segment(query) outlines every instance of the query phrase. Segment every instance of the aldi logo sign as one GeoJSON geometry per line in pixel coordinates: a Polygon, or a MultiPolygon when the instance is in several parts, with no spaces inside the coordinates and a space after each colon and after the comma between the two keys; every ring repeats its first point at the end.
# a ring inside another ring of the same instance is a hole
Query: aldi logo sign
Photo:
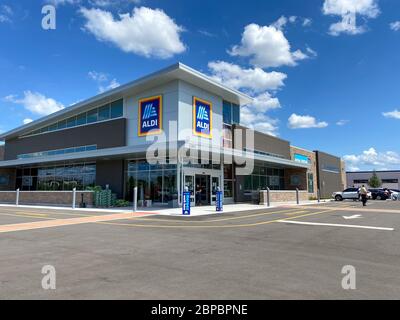
{"type": "Polygon", "coordinates": [[[200,99],[195,97],[194,99],[193,114],[193,129],[195,135],[207,138],[212,138],[212,103],[200,99]]]}
{"type": "Polygon", "coordinates": [[[139,101],[139,136],[143,136],[160,134],[162,130],[162,96],[157,96],[155,97],[147,98],[139,101]]]}

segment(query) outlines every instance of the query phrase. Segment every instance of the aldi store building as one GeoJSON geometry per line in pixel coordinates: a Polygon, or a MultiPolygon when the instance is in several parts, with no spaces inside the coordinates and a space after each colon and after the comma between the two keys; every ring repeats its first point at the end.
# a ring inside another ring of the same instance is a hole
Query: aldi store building
{"type": "Polygon", "coordinates": [[[131,200],[133,188],[138,187],[138,200],[156,206],[180,206],[182,191],[187,187],[193,194],[192,205],[214,205],[216,191],[219,186],[224,192],[226,203],[251,201],[254,191],[268,189],[277,191],[292,191],[297,188],[312,196],[316,194],[316,176],[311,174],[313,164],[300,157],[295,158],[288,141],[250,130],[240,125],[240,107],[252,103],[251,97],[220,84],[195,70],[180,63],[92,98],[1,135],[4,143],[0,155],[0,191],[14,190],[18,188],[23,191],[54,191],[83,190],[95,186],[109,187],[120,198],[131,200]]]}

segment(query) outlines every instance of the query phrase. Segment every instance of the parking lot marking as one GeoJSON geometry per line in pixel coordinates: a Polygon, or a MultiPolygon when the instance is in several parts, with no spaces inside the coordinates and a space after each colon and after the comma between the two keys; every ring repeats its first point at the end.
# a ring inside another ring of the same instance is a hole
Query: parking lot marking
{"type": "MultiPolygon", "coordinates": [[[[198,225],[163,225],[151,224],[147,225],[139,224],[135,224],[111,222],[97,222],[96,224],[112,225],[119,226],[140,228],[169,229],[183,228],[190,229],[221,229],[238,228],[253,227],[270,224],[291,219],[295,219],[303,217],[312,215],[316,215],[335,211],[335,209],[330,209],[322,211],[318,212],[315,212],[311,214],[307,214],[288,218],[284,219],[278,219],[266,221],[255,223],[244,224],[232,225],[202,225],[204,226],[198,225]]],[[[299,212],[304,212],[303,210],[299,212]]],[[[169,222],[174,222],[173,220],[169,222]]]]}
{"type": "Polygon", "coordinates": [[[359,219],[362,218],[362,215],[358,214],[359,215],[347,216],[343,216],[344,219],[347,220],[359,219]]]}
{"type": "Polygon", "coordinates": [[[280,220],[279,223],[294,224],[300,225],[317,226],[339,227],[349,228],[368,229],[375,230],[388,231],[392,231],[396,230],[394,228],[376,227],[369,226],[353,225],[335,224],[323,223],[303,222],[297,221],[293,221],[285,220],[287,221],[280,220]]]}
{"type": "MultiPolygon", "coordinates": [[[[330,207],[328,208],[333,208],[337,211],[344,211],[349,212],[347,211],[356,212],[370,212],[389,213],[395,213],[400,214],[400,208],[399,210],[389,209],[383,209],[375,208],[371,209],[365,208],[360,208],[349,206],[351,207],[330,207]]],[[[321,209],[321,207],[312,207],[310,206],[306,208],[313,209],[321,209]]]]}
{"type": "Polygon", "coordinates": [[[0,215],[7,216],[19,217],[24,218],[24,217],[27,218],[27,217],[39,219],[52,219],[47,216],[33,215],[27,214],[29,213],[24,214],[10,213],[0,213],[0,215]]]}
{"type": "Polygon", "coordinates": [[[43,221],[24,223],[4,225],[0,225],[0,233],[4,233],[11,232],[31,230],[49,228],[65,226],[93,223],[104,221],[124,220],[128,219],[132,217],[132,213],[122,213],[118,214],[107,215],[97,216],[83,217],[77,218],[63,219],[47,218],[47,220],[43,221]]]}
{"type": "MultiPolygon", "coordinates": [[[[150,219],[145,217],[131,218],[128,220],[138,220],[154,222],[164,222],[185,223],[209,223],[225,221],[238,220],[242,220],[246,219],[260,216],[264,216],[283,213],[287,213],[289,212],[293,214],[296,214],[308,212],[309,211],[298,211],[299,209],[297,208],[295,209],[278,211],[270,212],[266,212],[254,214],[246,215],[235,217],[231,217],[227,218],[217,219],[203,221],[199,221],[185,220],[179,220],[157,219],[150,219]]],[[[176,217],[180,217],[182,216],[178,216],[176,217]]]]}

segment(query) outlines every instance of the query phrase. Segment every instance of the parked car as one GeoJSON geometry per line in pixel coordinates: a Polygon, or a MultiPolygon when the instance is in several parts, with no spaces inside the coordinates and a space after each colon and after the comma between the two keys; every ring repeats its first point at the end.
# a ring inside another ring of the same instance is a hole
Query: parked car
{"type": "Polygon", "coordinates": [[[391,198],[391,193],[389,190],[385,189],[370,189],[371,195],[373,200],[386,200],[391,198]]]}
{"type": "Polygon", "coordinates": [[[389,190],[391,191],[391,199],[395,201],[396,201],[400,200],[400,190],[394,189],[389,190]]]}
{"type": "MultiPolygon", "coordinates": [[[[333,193],[332,197],[337,201],[341,201],[349,199],[352,200],[360,200],[359,188],[349,188],[341,192],[337,192],[333,193]]],[[[370,199],[372,195],[369,191],[367,197],[370,199]]]]}

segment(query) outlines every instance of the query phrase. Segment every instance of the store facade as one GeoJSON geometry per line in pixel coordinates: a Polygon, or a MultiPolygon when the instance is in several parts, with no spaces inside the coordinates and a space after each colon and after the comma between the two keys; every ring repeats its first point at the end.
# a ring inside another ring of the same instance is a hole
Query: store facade
{"type": "Polygon", "coordinates": [[[83,190],[95,186],[108,187],[120,198],[132,200],[133,188],[137,187],[139,201],[154,206],[180,206],[181,196],[186,187],[192,194],[192,206],[215,205],[217,189],[224,190],[225,203],[250,202],[252,193],[268,188],[272,190],[307,190],[307,173],[310,169],[310,164],[292,160],[290,142],[240,126],[240,108],[251,103],[252,99],[245,94],[222,85],[193,69],[179,63],[170,67],[107,92],[3,134],[0,137],[4,142],[4,159],[0,163],[0,176],[3,182],[2,190],[48,191],[83,190]]]}

